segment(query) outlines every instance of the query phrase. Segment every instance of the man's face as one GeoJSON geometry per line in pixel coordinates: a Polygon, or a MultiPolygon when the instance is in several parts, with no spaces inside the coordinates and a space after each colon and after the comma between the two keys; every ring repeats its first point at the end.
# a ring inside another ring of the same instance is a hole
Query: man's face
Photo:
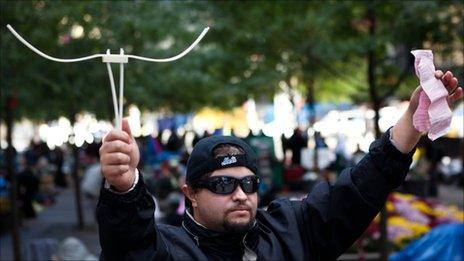
{"type": "MultiPolygon", "coordinates": [[[[258,197],[256,193],[249,194],[245,193],[239,185],[232,193],[224,195],[214,193],[207,189],[200,189],[194,196],[194,201],[191,202],[194,209],[194,214],[196,221],[210,229],[218,231],[245,232],[250,228],[254,220],[256,214],[258,197]]],[[[213,171],[211,177],[218,176],[227,176],[237,178],[241,178],[255,175],[252,171],[245,167],[232,167],[213,171]]]]}

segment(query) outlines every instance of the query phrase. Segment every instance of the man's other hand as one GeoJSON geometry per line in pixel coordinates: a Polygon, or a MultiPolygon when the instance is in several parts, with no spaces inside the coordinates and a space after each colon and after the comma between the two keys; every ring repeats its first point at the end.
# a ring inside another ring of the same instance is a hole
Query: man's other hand
{"type": "MultiPolygon", "coordinates": [[[[448,91],[449,94],[447,98],[448,103],[451,108],[455,102],[463,97],[463,88],[458,86],[458,79],[453,76],[452,72],[448,71],[444,73],[440,70],[435,71],[435,77],[440,80],[441,80],[443,84],[448,91]]],[[[423,91],[420,86],[412,93],[410,101],[409,108],[410,113],[414,114],[418,106],[420,93],[423,91]]]]}
{"type": "MultiPolygon", "coordinates": [[[[421,87],[417,87],[413,93],[412,93],[408,109],[398,121],[391,131],[391,136],[397,149],[404,153],[409,153],[416,145],[420,138],[421,133],[414,128],[413,123],[413,116],[418,106],[420,94],[423,91],[421,87]]],[[[463,97],[463,91],[462,87],[458,87],[458,82],[451,72],[447,71],[444,75],[442,71],[439,70],[434,73],[436,78],[442,81],[449,94],[447,98],[448,104],[452,107],[454,103],[463,97]]]]}

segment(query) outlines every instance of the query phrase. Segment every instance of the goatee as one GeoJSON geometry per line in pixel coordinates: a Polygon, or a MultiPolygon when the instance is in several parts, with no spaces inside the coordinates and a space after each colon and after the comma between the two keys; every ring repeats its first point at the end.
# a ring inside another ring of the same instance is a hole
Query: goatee
{"type": "Polygon", "coordinates": [[[246,223],[236,223],[230,222],[227,220],[225,220],[223,226],[225,230],[226,231],[232,233],[236,233],[240,234],[248,232],[253,226],[255,222],[255,219],[250,219],[250,221],[246,223]]]}

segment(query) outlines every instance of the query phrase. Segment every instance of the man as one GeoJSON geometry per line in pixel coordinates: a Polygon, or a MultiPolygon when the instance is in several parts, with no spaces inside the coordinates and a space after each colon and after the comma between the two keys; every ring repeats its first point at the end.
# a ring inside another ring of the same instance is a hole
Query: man
{"type": "MultiPolygon", "coordinates": [[[[102,170],[106,183],[101,193],[97,211],[102,252],[101,257],[106,260],[130,259],[135,260],[334,260],[345,251],[363,232],[384,204],[389,192],[402,182],[409,169],[413,152],[421,134],[413,128],[412,116],[417,107],[421,89],[417,88],[412,94],[409,107],[397,124],[371,145],[370,151],[359,164],[352,168],[344,170],[335,184],[321,183],[314,188],[307,198],[301,201],[292,201],[281,199],[273,201],[266,210],[257,209],[257,190],[259,181],[255,155],[249,146],[238,138],[215,136],[201,140],[194,148],[187,165],[186,184],[182,186],[187,207],[181,227],[155,224],[154,215],[155,204],[136,168],[139,161],[139,152],[126,121],[123,122],[123,131],[113,130],[106,136],[100,150],[102,170]]],[[[451,104],[463,96],[463,89],[457,86],[457,81],[450,72],[437,71],[436,75],[444,84],[450,93],[448,100],[451,104]]]]}

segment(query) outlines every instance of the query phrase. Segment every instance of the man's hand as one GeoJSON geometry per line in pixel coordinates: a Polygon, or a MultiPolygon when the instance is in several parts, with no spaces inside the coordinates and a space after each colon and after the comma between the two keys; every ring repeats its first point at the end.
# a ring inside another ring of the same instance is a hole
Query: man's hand
{"type": "Polygon", "coordinates": [[[110,184],[119,192],[125,192],[131,188],[135,179],[135,170],[139,162],[140,156],[138,147],[136,142],[132,136],[130,128],[127,119],[123,119],[122,124],[122,131],[120,130],[114,129],[109,132],[103,140],[102,146],[99,151],[100,155],[101,170],[103,175],[110,184]]]}
{"type": "MultiPolygon", "coordinates": [[[[437,70],[435,73],[436,78],[441,80],[443,84],[448,91],[449,94],[447,98],[448,103],[451,108],[455,102],[463,97],[463,89],[460,87],[458,87],[458,81],[449,70],[444,75],[441,70],[437,70]]],[[[424,90],[419,86],[414,91],[411,96],[408,110],[413,114],[416,110],[418,106],[420,93],[424,90]]]]}
{"type": "MultiPolygon", "coordinates": [[[[421,133],[416,130],[413,125],[413,116],[418,106],[420,93],[424,90],[419,86],[414,91],[411,96],[409,106],[406,112],[402,116],[396,125],[392,128],[391,133],[394,142],[397,149],[404,153],[409,153],[416,145],[420,138],[421,133]]],[[[435,72],[435,78],[440,79],[449,93],[447,100],[450,107],[457,101],[463,97],[463,91],[462,87],[458,87],[458,82],[451,72],[447,71],[444,75],[442,71],[439,70],[435,72]]]]}

